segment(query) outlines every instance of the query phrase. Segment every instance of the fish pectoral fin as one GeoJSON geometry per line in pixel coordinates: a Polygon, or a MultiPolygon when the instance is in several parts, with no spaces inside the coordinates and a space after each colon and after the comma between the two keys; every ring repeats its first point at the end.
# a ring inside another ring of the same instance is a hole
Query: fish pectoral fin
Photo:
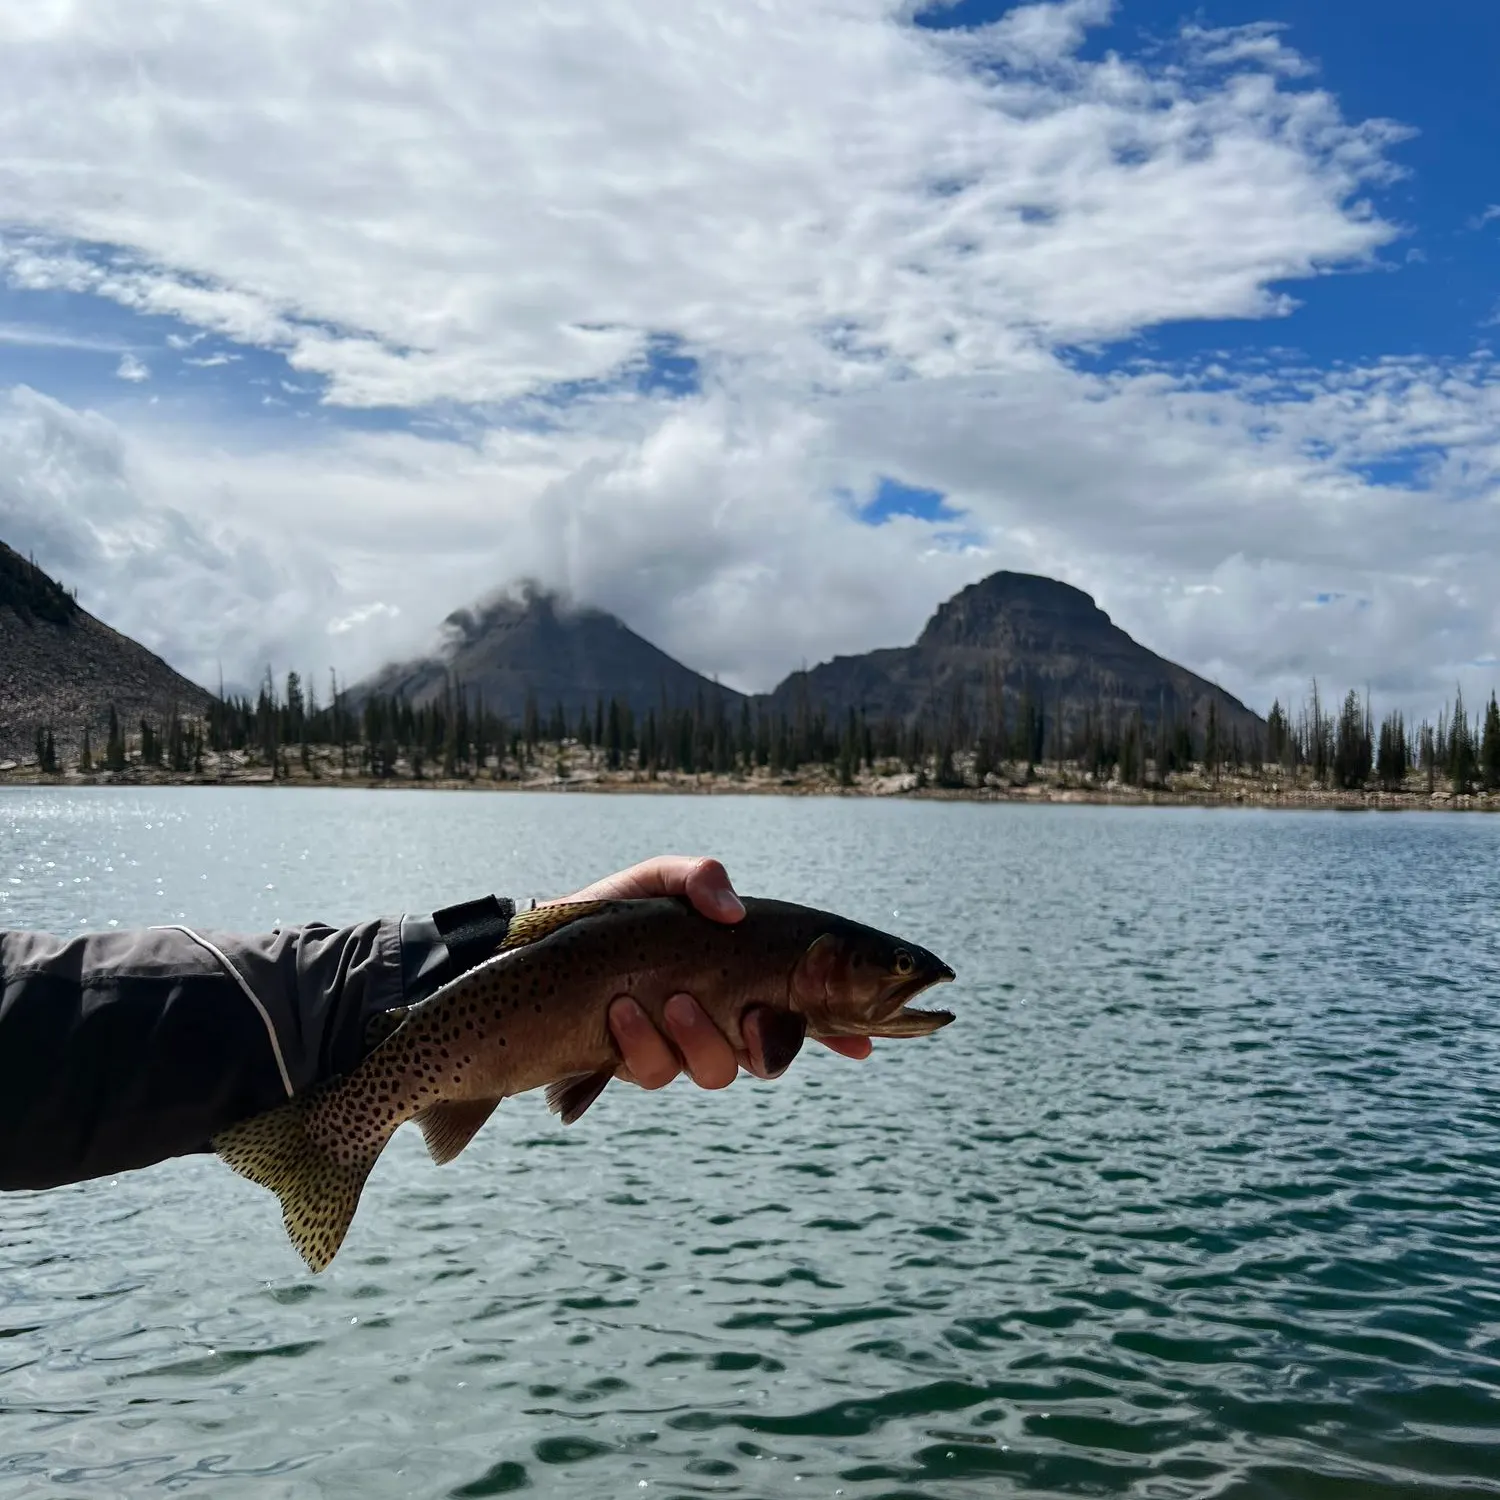
{"type": "Polygon", "coordinates": [[[549,1108],[560,1115],[565,1125],[572,1124],[583,1115],[601,1094],[614,1075],[614,1068],[592,1073],[579,1073],[558,1079],[547,1086],[546,1095],[549,1108]]]}
{"type": "Polygon", "coordinates": [[[429,1106],[414,1117],[421,1130],[431,1158],[438,1165],[446,1164],[458,1156],[487,1121],[501,1102],[500,1097],[472,1100],[446,1101],[429,1106]]]}
{"type": "Polygon", "coordinates": [[[367,1157],[349,1162],[338,1160],[315,1141],[307,1129],[307,1109],[303,1102],[296,1101],[230,1128],[212,1139],[213,1150],[237,1173],[275,1192],[281,1201],[284,1225],[293,1244],[313,1273],[323,1271],[339,1250],[356,1210],[365,1181],[385,1144],[382,1138],[367,1157]]]}

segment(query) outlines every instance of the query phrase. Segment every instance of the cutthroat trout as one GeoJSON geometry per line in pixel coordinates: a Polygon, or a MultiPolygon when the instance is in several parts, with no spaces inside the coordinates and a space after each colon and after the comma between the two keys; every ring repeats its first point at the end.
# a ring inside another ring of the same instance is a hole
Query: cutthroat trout
{"type": "Polygon", "coordinates": [[[737,1049],[745,1046],[739,1021],[749,1007],[760,1004],[781,1010],[783,1023],[810,1036],[916,1037],[932,1033],[954,1019],[949,1012],[914,1010],[906,1002],[931,985],[952,980],[954,971],[926,949],[832,914],[780,901],[746,898],[746,916],[733,926],[709,921],[678,897],[557,904],[516,915],[502,949],[413,1008],[355,1070],[214,1138],[213,1149],[233,1170],[278,1194],[291,1241],[314,1273],[327,1267],[343,1242],[368,1175],[393,1133],[409,1119],[418,1122],[433,1161],[442,1165],[459,1155],[503,1098],[545,1086],[550,1107],[569,1125],[587,1110],[615,1074],[620,1062],[606,1020],[611,999],[629,992],[658,1026],[670,996],[691,992],[737,1049]]]}

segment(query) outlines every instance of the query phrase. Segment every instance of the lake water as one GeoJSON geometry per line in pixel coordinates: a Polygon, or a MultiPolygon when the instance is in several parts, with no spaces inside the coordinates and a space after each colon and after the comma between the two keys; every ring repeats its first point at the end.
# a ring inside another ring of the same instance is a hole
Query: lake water
{"type": "Polygon", "coordinates": [[[706,1093],[681,1082],[655,1096],[619,1085],[569,1130],[534,1095],[508,1102],[456,1164],[432,1168],[415,1131],[402,1130],[375,1170],[343,1253],[323,1277],[308,1276],[282,1234],[274,1199],[207,1158],[41,1194],[0,1195],[0,1495],[102,1497],[172,1492],[213,1497],[829,1497],[942,1500],[1019,1495],[1382,1497],[1500,1494],[1500,819],[802,800],[175,789],[0,793],[0,925],[69,930],[164,921],[235,928],[431,907],[485,892],[552,896],[660,850],[718,853],[743,889],[826,905],[926,942],[956,966],[955,1025],[927,1040],[883,1043],[863,1066],[810,1048],[783,1080],[706,1093]]]}

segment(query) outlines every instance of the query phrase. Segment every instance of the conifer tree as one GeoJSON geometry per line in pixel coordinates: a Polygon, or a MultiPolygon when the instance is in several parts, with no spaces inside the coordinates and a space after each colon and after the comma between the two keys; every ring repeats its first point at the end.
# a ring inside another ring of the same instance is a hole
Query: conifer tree
{"type": "Polygon", "coordinates": [[[450,686],[445,684],[445,696],[442,715],[444,721],[441,745],[442,773],[445,778],[454,778],[457,773],[460,756],[467,753],[459,743],[457,714],[453,710],[450,686]]]}
{"type": "Polygon", "coordinates": [[[124,771],[126,763],[126,750],[115,707],[113,703],[109,704],[105,768],[114,772],[124,771]]]}
{"type": "Polygon", "coordinates": [[[1409,753],[1403,717],[1399,712],[1392,712],[1386,716],[1381,725],[1376,764],[1376,772],[1382,788],[1388,791],[1401,790],[1409,767],[1409,753]]]}
{"type": "Polygon", "coordinates": [[[1479,754],[1480,777],[1485,790],[1492,792],[1500,789],[1500,705],[1493,690],[1485,715],[1479,754]]]}
{"type": "Polygon", "coordinates": [[[1366,716],[1361,706],[1358,694],[1352,690],[1346,696],[1338,718],[1332,764],[1332,774],[1335,785],[1349,790],[1363,788],[1370,769],[1371,753],[1366,716]]]}
{"type": "Polygon", "coordinates": [[[1448,765],[1451,788],[1455,795],[1463,795],[1472,791],[1478,770],[1478,759],[1472,731],[1463,704],[1461,689],[1457,692],[1448,751],[1448,765]]]}
{"type": "Polygon", "coordinates": [[[1121,744],[1119,762],[1119,778],[1126,786],[1138,786],[1142,779],[1142,740],[1140,716],[1138,711],[1127,725],[1121,744]]]}
{"type": "Polygon", "coordinates": [[[50,726],[38,728],[35,735],[35,747],[39,773],[51,776],[59,774],[60,768],[57,756],[54,735],[50,726]]]}
{"type": "MultiPolygon", "coordinates": [[[[995,770],[994,747],[988,727],[981,727],[975,744],[972,770],[976,785],[981,788],[985,786],[987,779],[995,770]]],[[[850,709],[851,719],[854,712],[850,709]]]]}
{"type": "Polygon", "coordinates": [[[854,712],[851,707],[848,712],[845,730],[840,742],[837,771],[838,784],[846,789],[855,785],[855,769],[857,764],[856,729],[854,712]]]}
{"type": "Polygon", "coordinates": [[[286,685],[286,698],[283,733],[278,737],[284,742],[300,741],[303,737],[304,729],[305,706],[300,675],[294,671],[288,671],[286,685]]]}
{"type": "Polygon", "coordinates": [[[473,733],[474,739],[472,775],[482,774],[487,767],[490,750],[490,744],[482,691],[478,691],[476,695],[473,733]]]}

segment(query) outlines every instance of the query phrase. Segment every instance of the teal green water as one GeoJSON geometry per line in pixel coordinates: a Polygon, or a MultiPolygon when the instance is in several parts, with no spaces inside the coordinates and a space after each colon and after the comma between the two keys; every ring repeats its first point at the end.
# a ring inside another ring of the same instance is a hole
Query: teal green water
{"type": "Polygon", "coordinates": [[[321,1279],[300,1270],[270,1197],[206,1159],[43,1194],[0,1196],[0,1495],[336,1497],[942,1497],[1049,1496],[1418,1497],[1500,1492],[1500,819],[805,801],[184,790],[0,795],[0,924],[62,929],[173,920],[231,928],[431,906],[489,890],[550,896],[661,849],[719,853],[744,890],[825,904],[929,943],[958,969],[954,1025],[926,1041],[883,1044],[870,1064],[806,1054],[781,1082],[648,1095],[619,1085],[568,1131],[532,1096],[508,1102],[459,1162],[431,1168],[414,1132],[402,1132],[375,1172],[344,1252],[321,1279]]]}

